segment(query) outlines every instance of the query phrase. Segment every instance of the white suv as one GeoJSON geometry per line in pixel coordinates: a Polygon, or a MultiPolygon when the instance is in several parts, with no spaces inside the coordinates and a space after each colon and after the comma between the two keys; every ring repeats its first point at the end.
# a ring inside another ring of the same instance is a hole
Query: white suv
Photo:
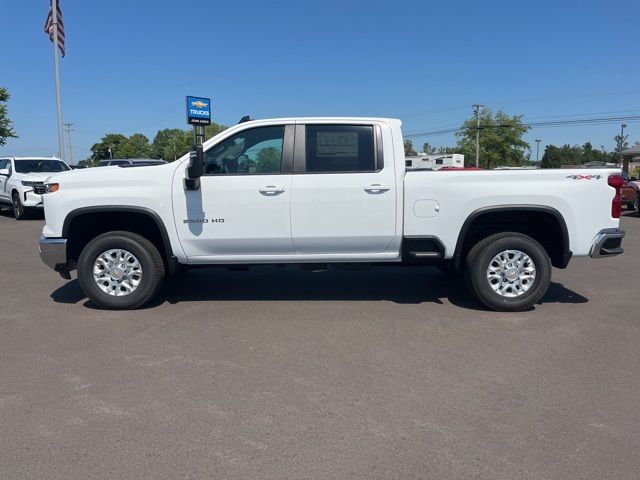
{"type": "Polygon", "coordinates": [[[40,188],[43,188],[46,179],[54,174],[69,170],[69,166],[61,160],[54,157],[6,157],[0,159],[0,205],[12,206],[15,219],[23,219],[31,211],[43,208],[40,188]]]}

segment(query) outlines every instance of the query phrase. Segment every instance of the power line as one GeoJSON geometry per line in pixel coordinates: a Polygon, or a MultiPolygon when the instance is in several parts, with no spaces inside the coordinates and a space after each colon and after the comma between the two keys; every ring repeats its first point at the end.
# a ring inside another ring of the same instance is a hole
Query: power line
{"type": "MultiPolygon", "coordinates": [[[[624,122],[636,123],[640,121],[640,115],[628,115],[624,116],[613,116],[569,119],[532,122],[522,122],[522,126],[534,128],[564,126],[592,125],[613,124],[624,122]]],[[[407,134],[405,137],[410,138],[417,138],[429,136],[436,136],[459,132],[463,128],[452,128],[448,129],[431,130],[407,134]]],[[[479,130],[492,128],[512,128],[517,125],[508,124],[488,125],[480,125],[477,127],[479,130]]]]}
{"type": "MultiPolygon", "coordinates": [[[[535,97],[515,99],[497,100],[487,102],[487,106],[492,106],[529,103],[552,102],[577,99],[616,96],[633,95],[640,94],[640,90],[634,89],[629,90],[602,92],[595,92],[578,95],[559,96],[551,97],[535,97]]],[[[433,114],[465,109],[468,108],[468,104],[451,107],[442,108],[399,114],[397,116],[402,118],[416,116],[433,114]]]]}

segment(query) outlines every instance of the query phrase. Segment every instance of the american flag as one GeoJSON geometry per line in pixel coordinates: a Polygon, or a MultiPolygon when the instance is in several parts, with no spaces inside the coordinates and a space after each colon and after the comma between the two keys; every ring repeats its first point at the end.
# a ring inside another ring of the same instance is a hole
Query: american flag
{"type": "MultiPolygon", "coordinates": [[[[56,2],[57,6],[58,40],[58,45],[60,50],[63,58],[65,55],[65,40],[64,27],[62,18],[62,14],[59,1],[56,2]]],[[[53,8],[50,8],[44,27],[44,31],[48,34],[51,41],[54,42],[53,8]]]]}

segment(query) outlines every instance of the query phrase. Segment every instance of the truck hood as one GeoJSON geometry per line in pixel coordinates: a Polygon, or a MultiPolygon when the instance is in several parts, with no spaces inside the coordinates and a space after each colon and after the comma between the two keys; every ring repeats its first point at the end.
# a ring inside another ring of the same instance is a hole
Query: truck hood
{"type": "MultiPolygon", "coordinates": [[[[35,173],[15,173],[15,180],[22,181],[44,182],[50,177],[59,173],[57,172],[39,172],[35,173]]],[[[61,173],[66,173],[65,171],[61,173]]]]}
{"type": "Polygon", "coordinates": [[[181,162],[172,162],[167,164],[135,167],[126,167],[112,166],[91,168],[72,170],[56,174],[49,177],[48,181],[53,182],[58,182],[62,185],[72,185],[76,188],[97,188],[114,185],[128,185],[132,188],[143,183],[154,183],[163,179],[168,179],[172,177],[172,173],[181,162]]]}

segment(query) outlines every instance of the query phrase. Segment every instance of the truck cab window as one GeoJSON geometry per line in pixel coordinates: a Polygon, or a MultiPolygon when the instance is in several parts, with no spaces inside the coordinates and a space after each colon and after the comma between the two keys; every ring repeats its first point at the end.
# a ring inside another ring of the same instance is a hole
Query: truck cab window
{"type": "Polygon", "coordinates": [[[308,125],[306,129],[306,171],[319,173],[344,172],[370,172],[375,171],[375,156],[373,130],[373,126],[339,125],[324,125],[318,126],[308,125]]]}
{"type": "Polygon", "coordinates": [[[205,169],[205,175],[248,175],[273,174],[281,172],[284,135],[285,126],[275,126],[271,127],[259,127],[243,131],[226,139],[222,142],[214,146],[206,152],[205,169]]]}

